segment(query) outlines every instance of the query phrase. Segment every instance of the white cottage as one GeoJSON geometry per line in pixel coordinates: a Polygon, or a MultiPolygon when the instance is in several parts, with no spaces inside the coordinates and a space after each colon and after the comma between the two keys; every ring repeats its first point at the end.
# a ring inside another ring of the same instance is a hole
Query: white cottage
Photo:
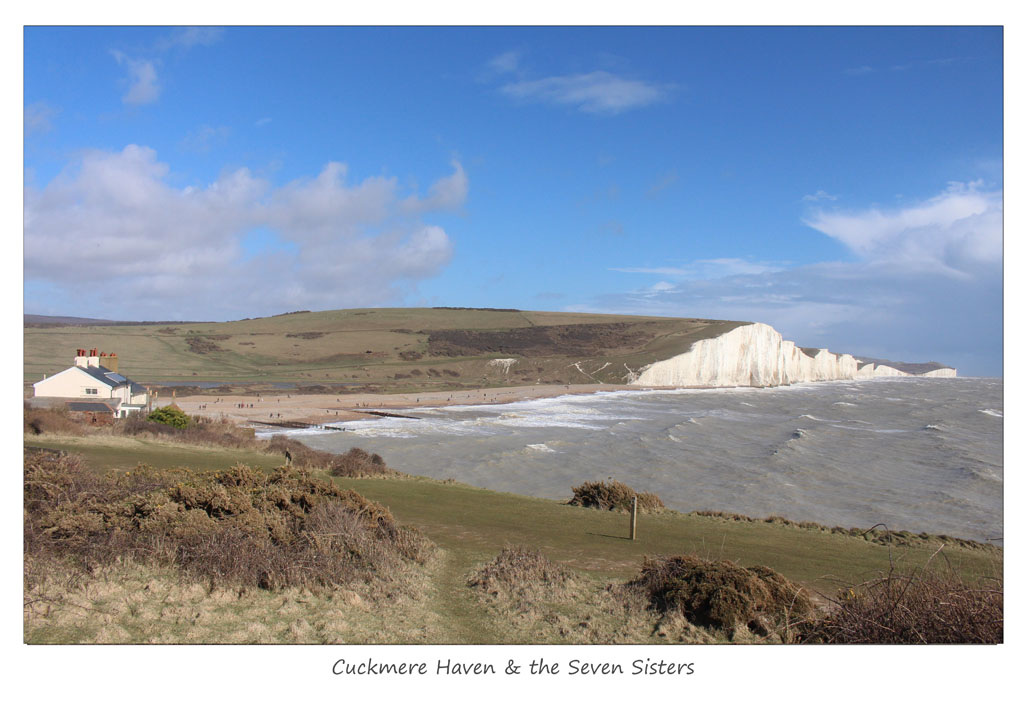
{"type": "Polygon", "coordinates": [[[118,359],[116,354],[99,353],[96,349],[88,350],[78,349],[72,367],[33,384],[34,397],[97,400],[109,405],[116,416],[123,417],[146,408],[149,402],[148,389],[117,373],[118,359]]]}

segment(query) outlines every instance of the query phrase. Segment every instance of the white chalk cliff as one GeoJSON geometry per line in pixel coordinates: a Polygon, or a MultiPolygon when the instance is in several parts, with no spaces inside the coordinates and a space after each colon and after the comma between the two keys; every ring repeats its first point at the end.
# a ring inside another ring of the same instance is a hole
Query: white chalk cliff
{"type": "Polygon", "coordinates": [[[956,369],[942,368],[919,374],[911,374],[886,365],[860,362],[850,354],[834,354],[825,349],[802,349],[785,339],[771,326],[761,323],[753,323],[738,327],[720,336],[695,342],[687,352],[646,366],[630,374],[628,380],[631,385],[690,387],[775,386],[804,382],[902,376],[956,377],[956,369]]]}

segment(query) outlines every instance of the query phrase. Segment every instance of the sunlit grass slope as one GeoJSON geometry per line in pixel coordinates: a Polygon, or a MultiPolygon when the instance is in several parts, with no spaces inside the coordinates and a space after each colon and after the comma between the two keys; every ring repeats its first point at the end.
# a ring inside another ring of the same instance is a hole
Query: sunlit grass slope
{"type": "Polygon", "coordinates": [[[122,373],[142,383],[164,382],[294,384],[304,387],[346,387],[387,392],[543,383],[623,383],[629,370],[687,351],[694,341],[724,333],[741,323],[692,319],[473,309],[410,308],[302,312],[229,322],[87,327],[25,327],[24,380],[28,384],[68,367],[77,347],[117,353],[122,373]],[[518,360],[509,369],[489,362],[508,357],[518,360]]]}

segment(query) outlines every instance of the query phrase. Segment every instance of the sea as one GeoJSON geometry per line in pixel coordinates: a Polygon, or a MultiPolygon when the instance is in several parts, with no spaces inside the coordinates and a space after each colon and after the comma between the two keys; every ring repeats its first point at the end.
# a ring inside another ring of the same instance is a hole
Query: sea
{"type": "Polygon", "coordinates": [[[713,510],[762,517],[776,515],[833,526],[866,528],[881,523],[890,529],[939,534],[1003,544],[1003,381],[991,378],[887,378],[798,384],[786,387],[683,390],[632,390],[557,397],[490,406],[417,407],[393,412],[418,419],[384,418],[334,424],[346,431],[296,430],[288,433],[313,448],[341,453],[354,446],[382,455],[389,466],[407,473],[461,482],[488,489],[554,499],[571,498],[573,487],[587,481],[616,480],[658,495],[669,508],[680,511],[713,510]]]}

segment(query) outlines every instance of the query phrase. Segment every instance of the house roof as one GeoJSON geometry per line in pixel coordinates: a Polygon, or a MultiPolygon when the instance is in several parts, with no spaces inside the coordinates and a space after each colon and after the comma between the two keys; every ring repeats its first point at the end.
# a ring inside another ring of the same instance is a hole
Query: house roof
{"type": "Polygon", "coordinates": [[[66,404],[69,411],[78,412],[113,412],[117,407],[104,402],[94,401],[68,401],[66,404]]]}
{"type": "Polygon", "coordinates": [[[85,372],[96,379],[112,388],[116,388],[125,385],[126,383],[130,385],[130,390],[132,394],[142,393],[146,391],[145,387],[140,385],[120,374],[102,366],[94,367],[75,367],[85,372]]]}
{"type": "Polygon", "coordinates": [[[97,380],[112,388],[122,385],[126,379],[122,376],[102,366],[90,367],[86,367],[78,366],[79,369],[91,376],[97,380]]]}

